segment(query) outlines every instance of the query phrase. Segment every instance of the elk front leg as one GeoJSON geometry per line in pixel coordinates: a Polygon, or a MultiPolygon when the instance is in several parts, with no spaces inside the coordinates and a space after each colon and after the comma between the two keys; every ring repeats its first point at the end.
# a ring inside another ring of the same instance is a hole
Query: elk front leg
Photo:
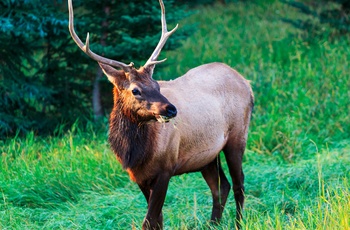
{"type": "MultiPolygon", "coordinates": [[[[138,184],[147,202],[147,209],[149,208],[149,204],[150,192],[150,186],[148,185],[138,184]]],[[[162,223],[163,221],[162,210],[158,218],[158,223],[162,223]]]]}
{"type": "Polygon", "coordinates": [[[148,190],[144,187],[140,187],[146,198],[146,200],[148,196],[148,211],[142,226],[142,229],[145,230],[163,229],[163,224],[162,209],[167,191],[170,178],[169,174],[164,173],[159,175],[151,182],[148,190]]]}

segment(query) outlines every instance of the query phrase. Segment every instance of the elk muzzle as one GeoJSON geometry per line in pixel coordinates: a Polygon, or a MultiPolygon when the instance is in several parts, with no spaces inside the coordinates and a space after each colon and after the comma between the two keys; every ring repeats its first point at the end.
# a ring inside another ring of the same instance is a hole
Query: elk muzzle
{"type": "Polygon", "coordinates": [[[155,113],[154,111],[153,113],[155,117],[158,122],[164,123],[168,122],[177,115],[177,110],[175,106],[169,103],[170,104],[156,105],[159,103],[157,103],[153,105],[155,107],[159,109],[155,109],[155,113]]]}

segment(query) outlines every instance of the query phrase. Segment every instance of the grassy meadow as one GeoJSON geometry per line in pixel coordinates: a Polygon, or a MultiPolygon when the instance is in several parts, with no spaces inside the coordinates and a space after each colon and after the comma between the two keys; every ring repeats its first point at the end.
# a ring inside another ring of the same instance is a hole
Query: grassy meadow
{"type": "MultiPolygon", "coordinates": [[[[224,62],[236,69],[251,82],[255,95],[255,105],[244,162],[246,196],[243,229],[350,229],[350,70],[349,66],[350,54],[349,37],[332,38],[334,37],[311,38],[306,34],[281,21],[282,17],[293,18],[302,16],[295,10],[277,1],[248,1],[244,3],[231,3],[225,6],[217,5],[198,8],[197,13],[179,23],[180,27],[187,24],[198,24],[198,29],[176,51],[162,52],[162,57],[168,58],[164,68],[156,68],[156,76],[161,79],[172,79],[201,64],[215,61],[224,62]]],[[[77,123],[67,132],[63,132],[59,126],[55,135],[51,137],[39,137],[30,132],[25,138],[19,137],[0,141],[0,229],[139,229],[146,212],[147,204],[137,185],[131,182],[109,149],[107,141],[107,127],[97,129],[92,125],[82,128],[77,123]]],[[[199,172],[172,178],[163,210],[165,229],[234,229],[234,200],[231,192],[220,226],[211,226],[208,222],[211,211],[211,193],[199,172]]],[[[325,28],[325,33],[331,33],[331,28],[325,28]]]]}

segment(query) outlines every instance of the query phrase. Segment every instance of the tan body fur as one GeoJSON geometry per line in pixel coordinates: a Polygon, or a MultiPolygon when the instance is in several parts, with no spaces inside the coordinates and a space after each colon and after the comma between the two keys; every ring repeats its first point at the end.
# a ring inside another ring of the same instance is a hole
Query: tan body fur
{"type": "Polygon", "coordinates": [[[154,150],[154,154],[148,163],[134,170],[128,169],[131,179],[136,182],[140,183],[153,177],[161,171],[168,170],[170,174],[175,175],[194,171],[198,171],[215,159],[215,158],[225,145],[228,137],[234,138],[241,142],[246,142],[247,134],[250,118],[253,100],[253,96],[249,82],[242,77],[238,72],[226,65],[221,63],[210,63],[212,64],[203,65],[193,69],[181,77],[171,81],[159,81],[161,92],[164,96],[176,106],[178,113],[176,117],[169,123],[164,124],[160,123],[151,123],[156,126],[159,133],[157,136],[157,144],[154,150]]]}

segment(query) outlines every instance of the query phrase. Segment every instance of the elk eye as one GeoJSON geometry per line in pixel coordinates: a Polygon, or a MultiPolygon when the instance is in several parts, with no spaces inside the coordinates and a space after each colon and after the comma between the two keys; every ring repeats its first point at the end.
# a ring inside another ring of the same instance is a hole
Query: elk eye
{"type": "Polygon", "coordinates": [[[134,88],[132,91],[132,93],[134,96],[141,95],[141,93],[138,89],[134,88]]]}

